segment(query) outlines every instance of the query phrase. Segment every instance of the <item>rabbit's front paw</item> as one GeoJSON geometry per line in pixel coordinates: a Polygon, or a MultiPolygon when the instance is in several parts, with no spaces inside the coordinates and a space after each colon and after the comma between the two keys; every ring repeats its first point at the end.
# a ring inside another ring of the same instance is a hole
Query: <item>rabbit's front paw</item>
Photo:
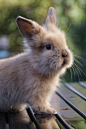
{"type": "Polygon", "coordinates": [[[56,114],[57,112],[54,108],[50,107],[49,106],[46,110],[46,113],[51,114],[56,114]]]}
{"type": "Polygon", "coordinates": [[[53,108],[49,106],[50,107],[39,107],[34,110],[36,113],[41,113],[52,114],[56,114],[56,110],[53,108]]]}

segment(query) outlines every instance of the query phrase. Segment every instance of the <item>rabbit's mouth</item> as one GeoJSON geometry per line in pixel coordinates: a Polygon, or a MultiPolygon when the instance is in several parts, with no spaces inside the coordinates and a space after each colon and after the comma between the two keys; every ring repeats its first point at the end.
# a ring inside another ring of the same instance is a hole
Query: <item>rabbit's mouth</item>
{"type": "Polygon", "coordinates": [[[63,67],[68,64],[68,61],[65,59],[64,59],[62,64],[62,68],[63,67]]]}
{"type": "Polygon", "coordinates": [[[64,58],[62,63],[61,68],[70,68],[72,66],[73,62],[73,57],[71,55],[71,58],[64,58]]]}
{"type": "Polygon", "coordinates": [[[70,50],[65,50],[67,51],[62,51],[67,53],[62,53],[62,61],[61,68],[70,68],[72,66],[73,62],[73,55],[70,50]]]}

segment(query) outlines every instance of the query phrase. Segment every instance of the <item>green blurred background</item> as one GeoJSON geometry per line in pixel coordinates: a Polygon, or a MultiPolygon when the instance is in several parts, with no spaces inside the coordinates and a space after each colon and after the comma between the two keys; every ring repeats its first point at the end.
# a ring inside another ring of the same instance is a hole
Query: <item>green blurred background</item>
{"type": "Polygon", "coordinates": [[[85,77],[86,69],[86,60],[85,62],[86,56],[86,0],[0,0],[0,35],[8,35],[10,40],[10,44],[8,49],[12,56],[12,52],[14,54],[22,52],[23,48],[22,43],[23,43],[23,39],[21,35],[20,34],[15,21],[18,15],[20,15],[26,18],[28,18],[34,20],[40,24],[43,25],[45,21],[49,7],[52,6],[56,9],[57,18],[58,22],[60,28],[65,31],[67,40],[67,43],[70,49],[71,49],[75,56],[75,59],[77,59],[77,61],[75,60],[73,67],[72,66],[71,70],[67,70],[67,72],[62,78],[62,82],[67,81],[73,81],[86,80],[86,75],[85,77]],[[80,58],[83,57],[84,59],[80,58]]]}

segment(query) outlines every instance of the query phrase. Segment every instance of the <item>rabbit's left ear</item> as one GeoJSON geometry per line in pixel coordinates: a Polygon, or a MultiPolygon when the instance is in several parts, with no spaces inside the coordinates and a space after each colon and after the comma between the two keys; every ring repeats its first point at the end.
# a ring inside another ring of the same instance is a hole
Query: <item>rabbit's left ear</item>
{"type": "Polygon", "coordinates": [[[54,8],[52,7],[50,7],[48,13],[45,24],[46,28],[48,29],[51,24],[56,25],[56,12],[54,8]]]}
{"type": "Polygon", "coordinates": [[[22,34],[23,37],[31,39],[31,35],[32,36],[35,34],[39,33],[40,29],[40,27],[37,23],[33,21],[20,16],[18,16],[16,20],[17,24],[21,34],[22,34]]]}

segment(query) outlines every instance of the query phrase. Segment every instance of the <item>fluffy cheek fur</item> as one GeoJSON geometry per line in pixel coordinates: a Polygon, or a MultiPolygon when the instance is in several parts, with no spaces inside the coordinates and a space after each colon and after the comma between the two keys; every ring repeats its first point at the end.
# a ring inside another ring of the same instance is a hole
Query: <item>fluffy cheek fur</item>
{"type": "Polygon", "coordinates": [[[73,58],[73,54],[72,53],[68,48],[67,52],[68,50],[68,58],[66,60],[65,64],[60,67],[59,72],[59,76],[60,76],[64,75],[67,69],[70,69],[73,64],[73,60],[74,62],[73,58]]]}
{"type": "Polygon", "coordinates": [[[73,56],[70,50],[68,48],[67,52],[68,50],[68,56],[66,60],[64,66],[63,64],[62,66],[63,62],[64,59],[60,57],[60,55],[58,51],[57,52],[47,51],[47,50],[44,52],[39,54],[39,57],[37,54],[37,57],[35,53],[34,55],[34,58],[32,58],[31,62],[33,70],[35,71],[42,76],[49,78],[47,77],[53,77],[54,75],[58,75],[60,76],[65,73],[66,69],[71,67],[73,63],[73,56]],[[33,62],[35,63],[32,63],[33,62]]]}
{"type": "Polygon", "coordinates": [[[60,65],[59,60],[54,58],[50,57],[47,58],[47,55],[43,56],[44,57],[40,56],[38,57],[34,56],[34,58],[32,62],[36,62],[33,64],[32,63],[33,70],[37,72],[39,74],[44,77],[48,77],[46,78],[54,76],[56,74],[58,74],[59,67],[60,65]]]}

